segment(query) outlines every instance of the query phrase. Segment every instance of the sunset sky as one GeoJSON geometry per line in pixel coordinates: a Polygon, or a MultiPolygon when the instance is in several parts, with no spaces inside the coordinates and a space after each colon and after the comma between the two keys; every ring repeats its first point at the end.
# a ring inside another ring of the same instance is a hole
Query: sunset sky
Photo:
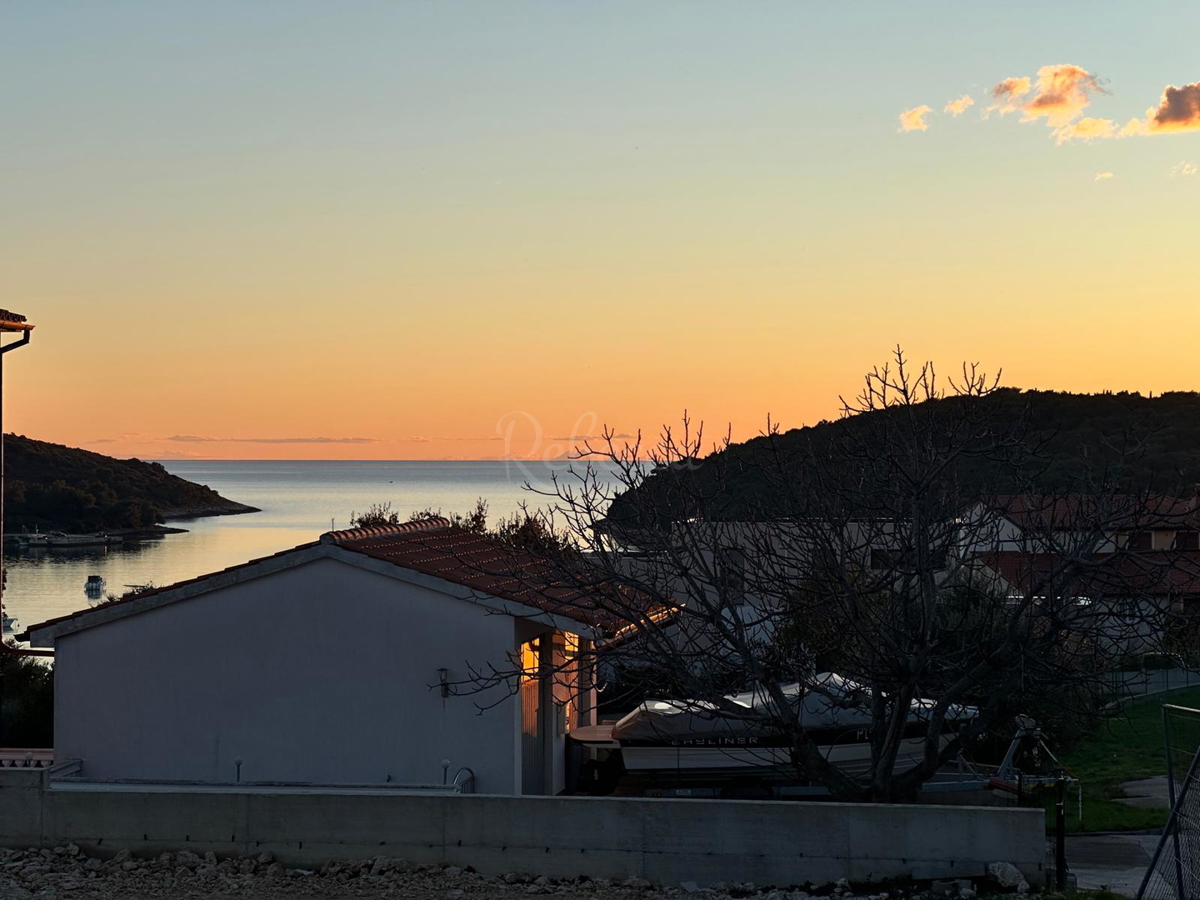
{"type": "Polygon", "coordinates": [[[128,457],[463,459],[558,454],[606,422],[620,432],[654,431],[687,409],[714,429],[752,436],[770,415],[788,428],[834,415],[838,399],[897,344],[948,369],[969,358],[1027,388],[1160,391],[1199,388],[1200,4],[723,3],[7,2],[0,8],[0,303],[37,324],[31,347],[5,357],[5,430],[128,457]]]}

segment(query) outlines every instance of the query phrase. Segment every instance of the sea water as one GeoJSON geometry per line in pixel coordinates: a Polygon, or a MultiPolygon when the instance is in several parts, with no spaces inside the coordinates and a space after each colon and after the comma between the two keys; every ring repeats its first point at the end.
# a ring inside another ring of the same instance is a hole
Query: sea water
{"type": "MultiPolygon", "coordinates": [[[[388,502],[403,518],[428,508],[446,513],[468,513],[480,498],[487,501],[490,520],[514,514],[524,502],[530,509],[544,508],[552,502],[535,491],[553,491],[554,479],[574,485],[585,464],[578,462],[440,461],[261,461],[161,460],[170,473],[209,486],[228,499],[260,508],[258,513],[172,521],[167,524],[187,529],[186,533],[116,546],[61,550],[27,549],[5,552],[6,580],[4,609],[24,627],[89,606],[84,586],[90,574],[106,579],[105,593],[120,595],[133,585],[164,585],[210,573],[313,540],[326,530],[348,528],[351,512],[363,512],[373,504],[388,502]]],[[[601,479],[613,483],[610,471],[597,467],[601,479]]]]}

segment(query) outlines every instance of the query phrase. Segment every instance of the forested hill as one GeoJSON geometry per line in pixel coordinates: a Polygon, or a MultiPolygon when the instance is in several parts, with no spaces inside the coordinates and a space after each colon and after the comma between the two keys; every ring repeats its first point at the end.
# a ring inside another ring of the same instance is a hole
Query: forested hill
{"type": "MultiPolygon", "coordinates": [[[[1082,475],[1104,471],[1132,489],[1151,488],[1167,491],[1194,491],[1200,483],[1200,392],[1171,392],[1152,397],[1129,392],[1090,394],[1010,389],[996,391],[983,401],[985,414],[1001,430],[1023,423],[1024,445],[1039,448],[1025,472],[1036,472],[1036,485],[1045,491],[1077,490],[1082,475]]],[[[772,442],[762,436],[733,446],[698,463],[651,474],[635,494],[617,497],[609,511],[609,520],[641,521],[645,511],[661,507],[680,494],[670,488],[675,478],[695,479],[701,489],[685,493],[704,496],[705,509],[694,512],[711,518],[732,520],[770,513],[778,498],[766,473],[794,466],[790,473],[799,475],[805,458],[835,455],[847,436],[866,433],[893,410],[846,417],[784,432],[772,442]]],[[[955,473],[964,490],[1004,492],[1019,489],[1013,469],[981,455],[968,456],[955,473]]],[[[931,401],[935,412],[944,411],[950,419],[958,397],[931,401]]],[[[678,512],[659,509],[660,516],[678,517],[678,512]]]]}
{"type": "Polygon", "coordinates": [[[154,525],[169,517],[231,514],[257,511],[252,507],[230,501],[209,488],[169,474],[161,464],[133,459],[121,460],[80,449],[31,439],[20,435],[5,435],[4,531],[11,533],[29,530],[80,532],[138,528],[154,525]]]}

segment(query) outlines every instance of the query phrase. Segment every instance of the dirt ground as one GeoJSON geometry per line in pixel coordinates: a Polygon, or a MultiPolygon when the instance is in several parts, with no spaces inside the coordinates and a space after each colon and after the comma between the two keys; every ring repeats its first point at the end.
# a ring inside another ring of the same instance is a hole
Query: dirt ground
{"type": "MultiPolygon", "coordinates": [[[[0,899],[5,900],[149,900],[156,897],[183,900],[390,900],[478,900],[548,895],[565,900],[653,900],[694,895],[705,900],[748,898],[774,900],[934,900],[929,886],[890,887],[890,894],[878,887],[855,890],[843,881],[814,895],[795,887],[762,886],[749,883],[654,885],[638,877],[621,880],[577,878],[555,879],[533,873],[511,872],[491,877],[453,866],[413,865],[403,860],[381,857],[366,860],[329,862],[316,871],[285,866],[267,852],[254,857],[218,858],[210,853],[202,857],[186,851],[149,858],[134,857],[126,849],[107,859],[89,857],[77,847],[70,845],[49,850],[0,850],[0,899]]],[[[976,895],[973,885],[966,881],[943,883],[935,900],[972,900],[976,895]]]]}

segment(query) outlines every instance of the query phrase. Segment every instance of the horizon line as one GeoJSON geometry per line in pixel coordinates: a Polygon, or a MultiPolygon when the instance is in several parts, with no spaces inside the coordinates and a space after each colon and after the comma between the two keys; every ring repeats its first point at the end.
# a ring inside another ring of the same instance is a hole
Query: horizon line
{"type": "Polygon", "coordinates": [[[147,462],[169,463],[184,462],[313,462],[317,463],[340,462],[360,463],[365,462],[417,463],[438,462],[452,462],[473,463],[484,462],[507,463],[553,463],[603,461],[584,457],[561,457],[550,459],[503,458],[497,457],[472,458],[458,457],[438,457],[401,459],[397,458],[316,458],[208,457],[170,457],[132,456],[125,459],[137,459],[147,462]]]}

